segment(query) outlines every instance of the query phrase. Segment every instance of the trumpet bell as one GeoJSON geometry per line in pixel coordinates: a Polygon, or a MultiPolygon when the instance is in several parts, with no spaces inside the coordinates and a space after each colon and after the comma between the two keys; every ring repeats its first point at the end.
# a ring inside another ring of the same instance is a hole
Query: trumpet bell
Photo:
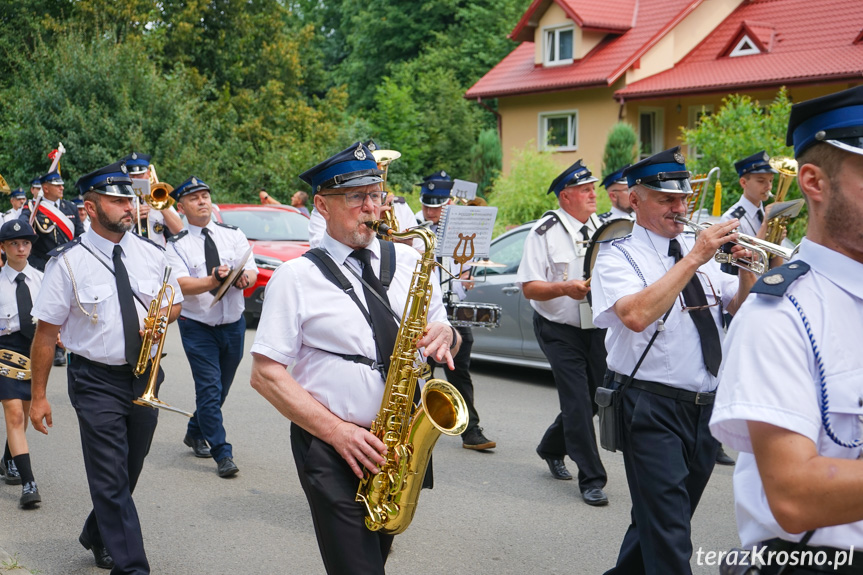
{"type": "Polygon", "coordinates": [[[401,153],[397,151],[393,150],[374,150],[372,153],[379,167],[379,169],[387,165],[401,157],[401,153]]]}
{"type": "Polygon", "coordinates": [[[175,201],[169,194],[175,189],[169,184],[162,182],[151,185],[150,194],[145,195],[144,199],[152,208],[160,211],[169,208],[174,205],[175,201]]]}

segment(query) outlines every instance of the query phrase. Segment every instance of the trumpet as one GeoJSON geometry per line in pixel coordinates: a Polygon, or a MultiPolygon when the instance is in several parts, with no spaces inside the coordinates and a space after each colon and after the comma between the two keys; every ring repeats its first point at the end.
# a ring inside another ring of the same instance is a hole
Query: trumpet
{"type": "MultiPolygon", "coordinates": [[[[753,258],[735,258],[731,253],[727,253],[721,250],[715,254],[714,260],[721,264],[729,264],[749,271],[759,276],[769,269],[770,258],[777,256],[789,260],[796,254],[797,248],[791,249],[751,236],[737,232],[739,237],[734,243],[747,249],[753,254],[753,258]]],[[[711,224],[700,224],[681,216],[676,216],[673,220],[688,226],[696,232],[696,234],[706,230],[711,224]]]]}
{"type": "MultiPolygon", "coordinates": [[[[383,171],[383,182],[382,189],[384,193],[389,193],[387,189],[387,184],[388,168],[391,163],[401,157],[401,153],[394,150],[384,150],[374,149],[372,153],[377,164],[378,169],[383,171]]],[[[385,224],[394,232],[400,232],[398,220],[394,212],[394,207],[390,203],[390,209],[384,212],[383,219],[385,224]]],[[[380,236],[385,240],[391,241],[391,238],[384,236],[380,236]]]]}
{"type": "Polygon", "coordinates": [[[143,341],[137,364],[134,370],[134,376],[139,377],[145,373],[149,362],[151,370],[147,385],[141,397],[133,400],[133,404],[154,408],[163,409],[184,415],[191,418],[193,414],[172,406],[158,399],[155,394],[160,362],[167,330],[168,320],[173,306],[174,294],[174,288],[169,283],[171,268],[169,265],[165,270],[162,285],[157,295],[151,303],[145,322],[143,341]],[[153,340],[156,335],[161,335],[156,352],[151,361],[150,357],[153,340]],[[161,303],[167,292],[167,308],[165,316],[160,314],[161,303]]]}
{"type": "Polygon", "coordinates": [[[174,190],[173,186],[164,182],[160,182],[154,165],[149,165],[149,174],[150,192],[143,197],[144,201],[154,209],[161,211],[169,208],[174,205],[175,201],[169,194],[174,190]]]}

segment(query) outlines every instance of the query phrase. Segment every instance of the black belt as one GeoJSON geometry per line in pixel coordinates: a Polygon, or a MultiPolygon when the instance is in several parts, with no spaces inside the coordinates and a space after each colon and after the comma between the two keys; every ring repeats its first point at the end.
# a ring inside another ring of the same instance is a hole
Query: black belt
{"type": "MultiPolygon", "coordinates": [[[[784,551],[789,553],[795,551],[798,558],[802,557],[800,552],[805,552],[807,560],[798,567],[806,572],[825,573],[840,575],[863,575],[863,552],[855,551],[848,556],[850,549],[839,549],[831,547],[818,547],[807,545],[802,545],[798,542],[792,542],[776,538],[761,542],[758,546],[764,546],[769,551],[784,551]],[[838,557],[836,553],[844,553],[845,565],[833,565],[834,560],[838,557]],[[825,557],[829,564],[825,562],[817,566],[813,561],[819,553],[822,553],[821,557],[825,557]]],[[[793,567],[788,573],[796,573],[793,567]]]]}
{"type": "MultiPolygon", "coordinates": [[[[695,392],[676,388],[661,383],[637,379],[633,379],[629,386],[639,389],[658,395],[687,403],[693,403],[700,406],[713,405],[715,398],[715,392],[695,392]]],[[[621,384],[626,381],[627,376],[614,372],[614,381],[621,384]]]]}
{"type": "Polygon", "coordinates": [[[110,365],[91,360],[78,354],[70,353],[71,359],[75,362],[80,361],[108,371],[129,374],[133,372],[133,367],[127,364],[117,365],[110,365]]]}

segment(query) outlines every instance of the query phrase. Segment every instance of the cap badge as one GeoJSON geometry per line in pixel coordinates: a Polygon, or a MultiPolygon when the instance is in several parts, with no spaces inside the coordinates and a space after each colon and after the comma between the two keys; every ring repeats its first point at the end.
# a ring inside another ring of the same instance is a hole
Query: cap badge
{"type": "Polygon", "coordinates": [[[768,154],[766,152],[763,154],[763,158],[762,158],[764,162],[769,162],[770,158],[768,154]]]}
{"type": "Polygon", "coordinates": [[[447,173],[445,171],[441,171],[440,173],[441,177],[447,177],[447,173]]]}
{"type": "Polygon", "coordinates": [[[137,154],[133,152],[131,156],[132,159],[136,160],[138,158],[137,154]]]}
{"type": "Polygon", "coordinates": [[[431,190],[435,189],[435,187],[433,183],[429,183],[427,187],[428,187],[429,190],[431,190]]]}
{"type": "Polygon", "coordinates": [[[191,185],[193,186],[197,186],[198,184],[197,178],[193,177],[191,179],[191,185]]]}
{"type": "Polygon", "coordinates": [[[17,232],[18,231],[20,231],[21,227],[17,222],[13,225],[13,230],[17,232]]]}
{"type": "Polygon", "coordinates": [[[682,164],[684,163],[684,157],[682,153],[678,151],[674,153],[674,158],[675,162],[682,164]]]}
{"type": "Polygon", "coordinates": [[[763,280],[765,284],[773,286],[781,284],[785,281],[782,275],[778,274],[774,274],[763,277],[763,280]]]}
{"type": "Polygon", "coordinates": [[[366,159],[366,155],[361,143],[360,143],[357,148],[354,152],[354,155],[357,160],[362,161],[366,159]]]}
{"type": "Polygon", "coordinates": [[[369,150],[372,151],[376,151],[377,149],[377,147],[375,143],[374,142],[370,142],[368,146],[369,150]]]}

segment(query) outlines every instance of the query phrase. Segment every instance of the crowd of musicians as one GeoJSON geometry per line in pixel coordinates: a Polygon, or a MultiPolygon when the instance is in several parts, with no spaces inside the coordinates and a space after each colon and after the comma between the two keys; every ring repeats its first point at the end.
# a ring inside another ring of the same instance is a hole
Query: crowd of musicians
{"type": "MultiPolygon", "coordinates": [[[[743,549],[764,549],[802,558],[793,567],[776,562],[750,568],[744,552],[728,554],[724,573],[863,573],[863,489],[863,355],[853,350],[863,322],[863,89],[859,87],[793,105],[786,138],[798,162],[797,179],[809,212],[806,235],[789,261],[774,255],[765,270],[749,265],[772,216],[767,201],[776,172],[764,151],[756,151],[736,163],[742,195],[717,224],[693,228],[686,212],[692,178],[678,147],[618,168],[601,182],[613,204],[610,212],[596,215],[596,177],[580,159],[549,184],[560,207],[541,216],[528,234],[516,281],[534,309],[534,333],[552,369],[561,406],[535,448],[555,479],[573,480],[564,458],[576,464],[579,493],[588,506],[609,504],[593,416],[603,411],[601,446],[622,451],[632,504],[631,519],[610,574],[690,574],[691,520],[716,463],[734,464],[718,442],[738,451],[734,482],[736,519],[743,549]],[[626,219],[629,232],[604,241],[602,229],[626,219]],[[844,550],[846,562],[829,565],[815,559],[844,550]],[[592,268],[583,262],[596,249],[592,268]]],[[[178,205],[151,209],[139,202],[132,179],[152,177],[149,155],[134,153],[77,179],[78,204],[63,199],[65,182],[56,168],[31,183],[32,199],[17,189],[0,231],[4,262],[0,276],[0,392],[8,436],[0,467],[5,483],[22,485],[21,507],[36,508],[41,500],[25,435],[27,423],[46,434],[54,421],[46,390],[51,367],[67,363],[68,394],[76,412],[93,507],[78,538],[99,565],[117,575],[150,573],[133,495],[157,425],[159,410],[137,401],[163,381],[152,315],[177,322],[194,381],[197,402],[182,442],[198,457],[212,459],[221,478],[239,473],[221,414],[240,361],[244,339],[243,291],[258,275],[246,236],[237,228],[212,221],[211,187],[194,175],[169,193],[178,205]]],[[[270,279],[253,345],[251,385],[290,422],[291,448],[327,573],[383,574],[394,533],[372,527],[369,503],[356,495],[359,481],[379,473],[393,459],[388,438],[374,433],[393,351],[415,288],[417,262],[427,261],[413,242],[383,241],[377,224],[390,209],[405,228],[418,220],[435,229],[454,185],[448,173],[438,171],[421,182],[422,211],[414,215],[403,200],[387,194],[372,142],[354,144],[299,175],[312,188],[311,253],[281,265],[270,279]]],[[[459,429],[465,449],[495,449],[480,427],[469,370],[472,333],[449,322],[442,293],[471,287],[469,273],[453,283],[449,268],[430,281],[424,327],[414,343],[422,358],[443,370],[465,402],[468,422],[459,429]]],[[[433,484],[430,464],[422,486],[433,484]]]]}

